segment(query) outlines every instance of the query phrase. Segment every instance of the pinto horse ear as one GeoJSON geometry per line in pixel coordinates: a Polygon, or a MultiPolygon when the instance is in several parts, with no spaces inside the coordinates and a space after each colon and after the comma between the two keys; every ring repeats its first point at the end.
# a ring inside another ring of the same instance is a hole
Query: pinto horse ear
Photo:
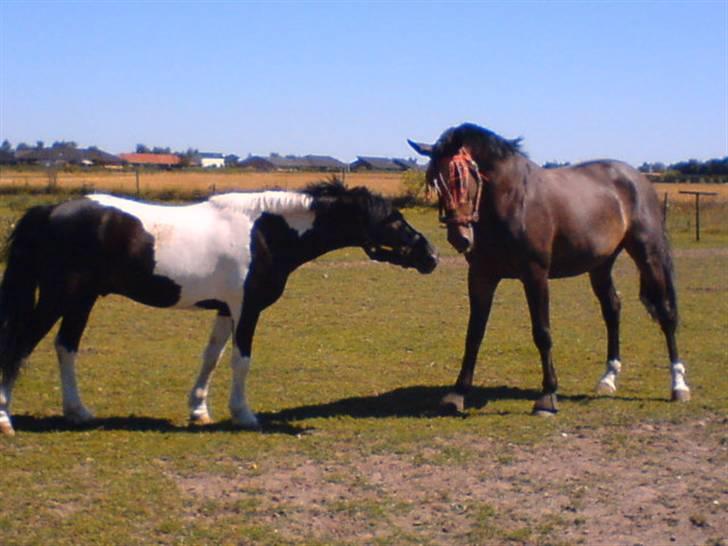
{"type": "Polygon", "coordinates": [[[433,145],[415,142],[408,139],[407,141],[412,148],[418,153],[425,156],[430,157],[432,156],[433,149],[433,145]]]}

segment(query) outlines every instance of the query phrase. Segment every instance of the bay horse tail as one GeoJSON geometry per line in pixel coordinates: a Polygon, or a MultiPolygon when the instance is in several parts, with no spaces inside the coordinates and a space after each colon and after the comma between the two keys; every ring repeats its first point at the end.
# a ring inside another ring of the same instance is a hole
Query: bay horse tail
{"type": "Polygon", "coordinates": [[[4,254],[7,259],[6,268],[0,288],[0,376],[4,385],[12,384],[20,369],[25,349],[21,340],[25,337],[35,307],[40,271],[39,265],[41,242],[46,235],[51,206],[37,206],[28,210],[18,222],[8,239],[4,254]]]}
{"type": "Polygon", "coordinates": [[[640,284],[639,297],[651,317],[659,323],[666,334],[672,338],[677,328],[678,320],[678,307],[675,274],[671,248],[666,230],[659,209],[652,216],[639,223],[639,228],[625,242],[625,248],[636,264],[640,273],[640,284]]]}

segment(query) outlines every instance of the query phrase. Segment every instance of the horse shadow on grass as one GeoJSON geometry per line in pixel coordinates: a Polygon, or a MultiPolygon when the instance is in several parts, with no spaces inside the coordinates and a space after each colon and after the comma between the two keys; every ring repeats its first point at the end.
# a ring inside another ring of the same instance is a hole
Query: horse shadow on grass
{"type": "MultiPolygon", "coordinates": [[[[297,421],[319,418],[351,417],[357,419],[386,418],[417,418],[426,419],[444,416],[439,407],[439,400],[452,389],[448,386],[409,386],[382,393],[344,398],[330,402],[292,407],[273,412],[262,412],[258,414],[262,427],[257,433],[290,435],[297,436],[315,431],[314,427],[297,425],[297,421]]],[[[41,417],[25,414],[14,415],[14,423],[18,430],[32,432],[55,432],[89,430],[173,433],[205,433],[222,432],[243,433],[228,420],[202,426],[181,425],[170,420],[144,416],[111,417],[97,418],[87,424],[75,425],[68,423],[60,416],[45,416],[41,417]]],[[[467,394],[467,411],[482,409],[491,401],[506,400],[535,400],[541,395],[540,390],[506,386],[475,387],[467,394]]],[[[580,403],[587,403],[604,397],[596,394],[571,395],[559,394],[559,399],[580,403]]],[[[616,396],[612,398],[624,401],[643,402],[654,399],[616,396]]],[[[466,414],[449,414],[458,418],[468,418],[466,414]]]]}

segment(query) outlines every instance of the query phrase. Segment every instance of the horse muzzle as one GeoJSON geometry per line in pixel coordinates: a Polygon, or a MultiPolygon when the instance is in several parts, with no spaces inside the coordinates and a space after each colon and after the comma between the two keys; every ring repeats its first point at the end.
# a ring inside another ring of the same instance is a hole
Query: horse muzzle
{"type": "Polygon", "coordinates": [[[470,223],[465,224],[455,223],[447,223],[447,241],[460,253],[469,253],[473,246],[473,229],[470,223]]]}

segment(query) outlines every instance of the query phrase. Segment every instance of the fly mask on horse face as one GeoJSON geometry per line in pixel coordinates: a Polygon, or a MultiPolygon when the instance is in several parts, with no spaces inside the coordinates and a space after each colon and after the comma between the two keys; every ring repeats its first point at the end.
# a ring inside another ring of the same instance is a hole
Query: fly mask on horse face
{"type": "Polygon", "coordinates": [[[438,159],[433,159],[427,173],[427,181],[429,186],[435,189],[438,195],[440,212],[440,221],[448,226],[448,241],[460,252],[467,252],[472,249],[473,241],[472,224],[478,222],[480,203],[482,197],[483,185],[487,178],[480,170],[467,148],[461,147],[455,155],[438,159]]]}

